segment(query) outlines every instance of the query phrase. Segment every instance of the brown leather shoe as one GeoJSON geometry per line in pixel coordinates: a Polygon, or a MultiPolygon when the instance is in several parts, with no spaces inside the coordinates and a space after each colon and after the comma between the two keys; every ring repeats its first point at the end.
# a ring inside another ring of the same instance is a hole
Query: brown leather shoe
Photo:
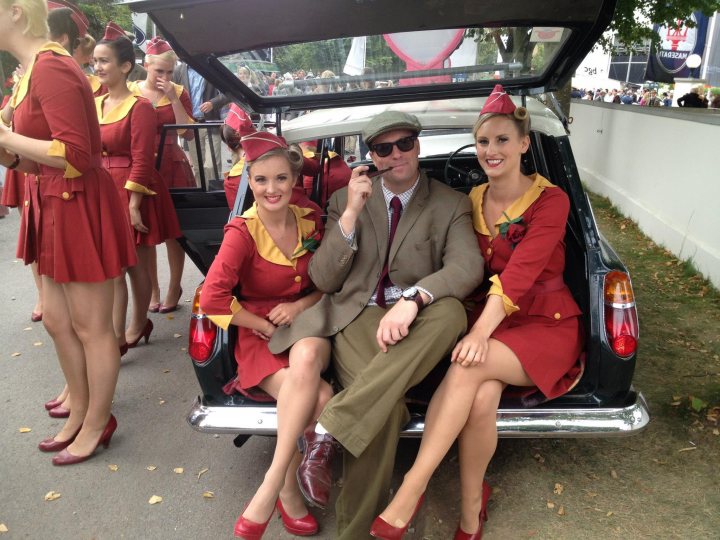
{"type": "Polygon", "coordinates": [[[313,427],[306,429],[300,440],[304,456],[297,470],[297,478],[300,490],[305,498],[311,505],[325,509],[328,505],[332,483],[332,460],[337,449],[337,441],[329,434],[316,434],[313,427]]]}

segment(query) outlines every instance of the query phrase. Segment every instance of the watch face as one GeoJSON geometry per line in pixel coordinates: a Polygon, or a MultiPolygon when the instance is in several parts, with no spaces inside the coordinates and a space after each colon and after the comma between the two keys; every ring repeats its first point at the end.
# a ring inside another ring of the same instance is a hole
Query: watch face
{"type": "Polygon", "coordinates": [[[402,292],[402,296],[405,298],[411,299],[415,297],[418,293],[418,292],[417,288],[413,286],[406,289],[402,292]]]}

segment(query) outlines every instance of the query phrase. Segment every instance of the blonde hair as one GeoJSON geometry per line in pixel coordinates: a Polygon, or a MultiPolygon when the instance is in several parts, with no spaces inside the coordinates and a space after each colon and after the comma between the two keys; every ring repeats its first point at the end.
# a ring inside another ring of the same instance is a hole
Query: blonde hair
{"type": "Polygon", "coordinates": [[[85,36],[80,36],[78,44],[76,50],[79,50],[80,53],[84,55],[92,55],[93,52],[96,45],[96,40],[89,34],[85,34],[85,36]]]}
{"type": "Polygon", "coordinates": [[[476,138],[481,125],[491,118],[498,117],[504,117],[512,120],[518,131],[521,136],[527,136],[530,132],[530,117],[529,113],[525,107],[517,107],[514,112],[510,114],[498,113],[489,113],[481,114],[473,127],[473,137],[476,138]]]}
{"type": "Polygon", "coordinates": [[[47,38],[49,31],[47,22],[48,14],[48,9],[46,0],[0,0],[4,8],[9,9],[14,5],[19,6],[22,10],[26,21],[26,25],[22,33],[35,38],[47,38]]]}
{"type": "Polygon", "coordinates": [[[275,156],[280,156],[285,158],[290,166],[292,174],[296,177],[300,174],[304,163],[303,155],[299,148],[295,144],[288,149],[279,147],[269,151],[259,157],[255,160],[247,163],[248,171],[250,173],[252,165],[275,156]]]}
{"type": "Polygon", "coordinates": [[[170,63],[174,68],[177,64],[178,58],[174,51],[169,50],[157,55],[147,54],[145,58],[145,64],[150,65],[156,61],[162,61],[170,63]]]}

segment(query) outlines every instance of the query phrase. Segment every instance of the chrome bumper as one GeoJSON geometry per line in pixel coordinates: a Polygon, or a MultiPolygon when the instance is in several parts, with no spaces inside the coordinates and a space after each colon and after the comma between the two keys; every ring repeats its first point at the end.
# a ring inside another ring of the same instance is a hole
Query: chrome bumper
{"type": "MultiPolygon", "coordinates": [[[[636,402],[623,408],[569,408],[499,409],[497,417],[498,436],[505,438],[564,438],[629,436],[640,432],[646,427],[650,419],[647,403],[641,393],[638,393],[636,402]]],[[[275,436],[277,428],[276,410],[274,406],[249,406],[243,407],[221,406],[204,406],[198,398],[193,405],[187,417],[188,422],[195,430],[206,433],[260,435],[275,436]]],[[[424,416],[414,416],[403,430],[401,437],[414,438],[422,436],[424,425],[424,416]]]]}

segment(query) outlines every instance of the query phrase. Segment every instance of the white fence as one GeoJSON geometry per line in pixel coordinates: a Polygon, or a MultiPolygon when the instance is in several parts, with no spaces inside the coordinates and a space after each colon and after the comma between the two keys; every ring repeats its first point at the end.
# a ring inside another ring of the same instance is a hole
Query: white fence
{"type": "Polygon", "coordinates": [[[572,100],[571,116],[575,119],[570,127],[573,150],[583,182],[593,191],[607,197],[627,216],[633,219],[647,235],[681,259],[689,260],[720,289],[720,111],[672,108],[650,108],[572,100]]]}

